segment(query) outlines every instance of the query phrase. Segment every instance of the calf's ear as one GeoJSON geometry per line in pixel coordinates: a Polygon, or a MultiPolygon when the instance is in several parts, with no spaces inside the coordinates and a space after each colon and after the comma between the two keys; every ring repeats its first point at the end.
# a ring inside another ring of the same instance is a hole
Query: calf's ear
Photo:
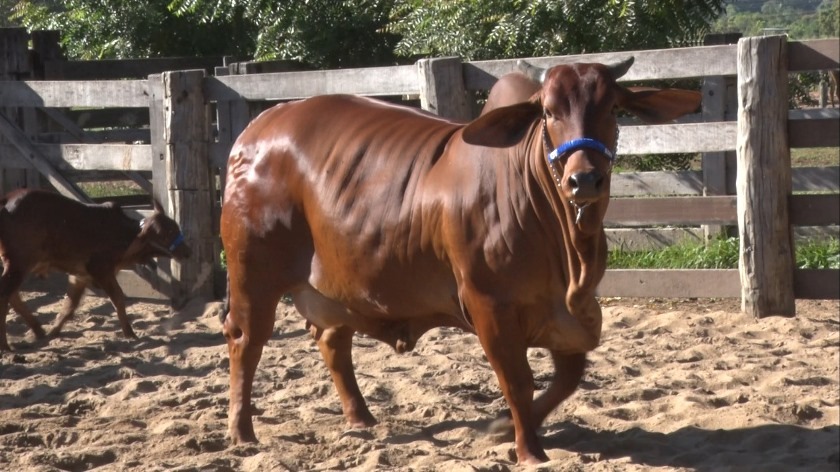
{"type": "Polygon", "coordinates": [[[529,128],[534,119],[539,117],[542,110],[540,103],[531,101],[495,109],[469,123],[463,130],[463,140],[469,144],[492,147],[509,147],[519,142],[529,128]]]}
{"type": "Polygon", "coordinates": [[[153,208],[156,213],[162,213],[166,214],[160,202],[157,198],[153,198],[152,200],[153,204],[153,208]]]}
{"type": "Polygon", "coordinates": [[[621,88],[619,95],[618,105],[647,123],[656,124],[667,123],[679,117],[696,111],[700,106],[702,98],[702,93],[696,91],[677,89],[660,89],[645,87],[632,87],[628,88],[621,88]]]}

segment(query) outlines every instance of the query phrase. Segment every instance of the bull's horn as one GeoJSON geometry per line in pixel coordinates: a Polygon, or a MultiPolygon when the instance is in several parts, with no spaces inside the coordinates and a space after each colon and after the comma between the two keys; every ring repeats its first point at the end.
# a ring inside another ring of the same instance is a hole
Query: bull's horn
{"type": "Polygon", "coordinates": [[[615,80],[625,75],[634,62],[634,58],[635,57],[631,56],[626,59],[617,63],[606,66],[615,80]]]}
{"type": "Polygon", "coordinates": [[[546,71],[548,69],[541,68],[533,65],[521,59],[517,61],[517,68],[527,76],[536,82],[541,84],[544,82],[546,71]]]}

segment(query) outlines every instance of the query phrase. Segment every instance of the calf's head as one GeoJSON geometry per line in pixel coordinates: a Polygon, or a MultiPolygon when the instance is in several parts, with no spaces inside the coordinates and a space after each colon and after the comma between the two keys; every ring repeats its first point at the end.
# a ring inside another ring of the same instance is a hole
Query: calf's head
{"type": "Polygon", "coordinates": [[[535,82],[543,84],[529,101],[491,110],[464,128],[463,137],[467,143],[505,148],[521,142],[529,128],[539,134],[531,139],[537,142],[539,166],[546,169],[569,221],[583,233],[600,231],[609,200],[611,172],[617,147],[618,131],[615,110],[622,107],[648,123],[664,123],[699,108],[701,96],[697,91],[624,88],[615,81],[624,75],[634,63],[632,57],[613,65],[582,63],[561,65],[545,70],[525,64],[520,66],[535,82]]]}
{"type": "Polygon", "coordinates": [[[154,203],[154,213],[140,221],[140,230],[127,253],[136,258],[138,262],[145,262],[154,257],[170,257],[179,260],[189,257],[192,251],[185,242],[184,237],[177,223],[165,214],[160,203],[156,199],[154,203]]]}

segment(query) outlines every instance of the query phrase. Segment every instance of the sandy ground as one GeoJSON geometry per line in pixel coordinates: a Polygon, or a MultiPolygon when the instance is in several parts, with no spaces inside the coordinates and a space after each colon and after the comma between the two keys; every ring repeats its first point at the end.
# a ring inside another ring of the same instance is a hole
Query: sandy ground
{"type": "MultiPolygon", "coordinates": [[[[14,312],[9,315],[9,340],[16,352],[0,356],[0,470],[47,471],[117,470],[144,471],[394,470],[489,471],[525,470],[516,466],[511,442],[485,434],[485,427],[506,406],[476,338],[452,329],[432,331],[421,339],[415,351],[404,356],[369,338],[357,337],[354,353],[359,383],[379,424],[367,430],[347,431],[334,389],[301,317],[288,305],[279,306],[275,334],[264,352],[255,387],[255,428],[261,444],[229,447],[225,438],[227,399],[227,353],[214,312],[197,303],[173,314],[167,306],[137,302],[128,307],[139,341],[122,338],[114,311],[105,298],[88,297],[75,320],[67,324],[63,337],[38,345],[14,312]]],[[[675,471],[679,470],[836,471],[840,463],[840,306],[837,301],[798,301],[798,317],[755,320],[739,313],[737,300],[674,301],[606,299],[603,345],[589,356],[590,365],[580,390],[548,418],[540,433],[551,462],[528,470],[597,471],[675,471]]],[[[47,327],[54,321],[61,302],[60,292],[45,282],[31,281],[25,297],[47,327]]],[[[544,351],[529,352],[538,388],[544,388],[552,370],[544,351]]]]}

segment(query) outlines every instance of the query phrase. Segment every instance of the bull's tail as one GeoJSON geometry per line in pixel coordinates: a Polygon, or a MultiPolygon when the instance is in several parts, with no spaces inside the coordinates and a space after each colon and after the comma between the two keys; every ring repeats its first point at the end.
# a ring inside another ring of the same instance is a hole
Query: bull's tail
{"type": "Polygon", "coordinates": [[[219,315],[219,320],[223,326],[225,322],[230,310],[230,282],[229,273],[226,272],[226,291],[222,309],[219,315]]]}

